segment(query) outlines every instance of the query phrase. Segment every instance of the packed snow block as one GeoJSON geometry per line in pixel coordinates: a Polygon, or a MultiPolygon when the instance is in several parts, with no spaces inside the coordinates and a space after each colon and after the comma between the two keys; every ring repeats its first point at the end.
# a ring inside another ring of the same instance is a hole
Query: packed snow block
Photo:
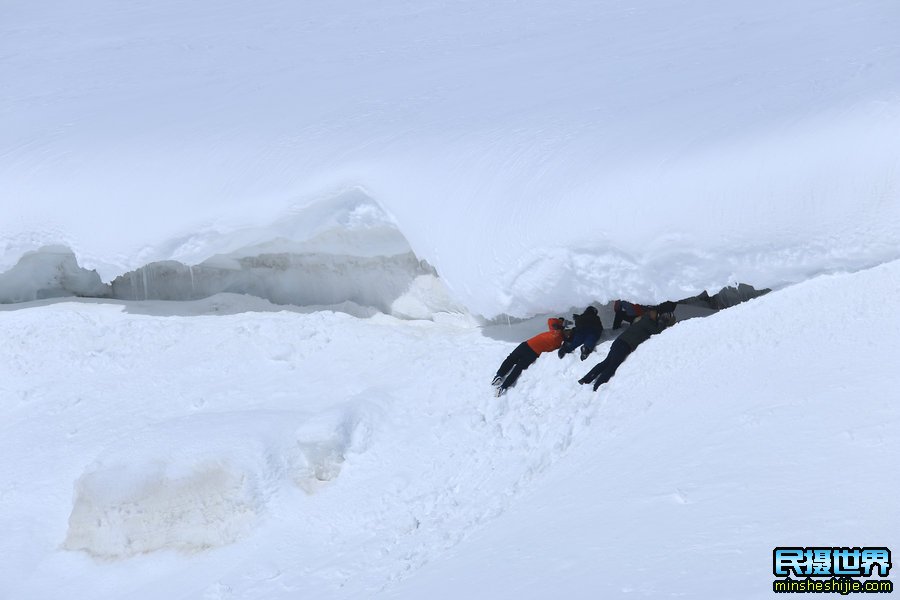
{"type": "Polygon", "coordinates": [[[416,278],[434,271],[418,260],[411,251],[400,255],[371,257],[346,255],[277,253],[237,258],[219,257],[196,266],[189,266],[173,261],[152,263],[115,279],[112,283],[112,293],[115,298],[127,300],[188,300],[208,297],[221,292],[251,294],[278,304],[311,305],[333,305],[349,302],[389,312],[393,302],[407,292],[416,278]]]}
{"type": "Polygon", "coordinates": [[[194,552],[231,543],[246,535],[255,523],[262,508],[255,489],[254,476],[225,464],[210,462],[196,466],[188,472],[177,472],[167,465],[119,466],[86,473],[76,482],[75,499],[64,547],[68,550],[82,550],[98,558],[115,559],[165,549],[194,552]]]}
{"type": "Polygon", "coordinates": [[[197,552],[240,541],[258,526],[274,500],[287,490],[316,493],[335,480],[351,457],[367,450],[377,409],[364,400],[354,400],[318,415],[287,411],[244,411],[193,415],[186,418],[163,421],[114,444],[75,482],[74,499],[63,549],[81,551],[106,561],[162,550],[197,552]]]}
{"type": "Polygon", "coordinates": [[[74,296],[91,297],[108,297],[111,293],[110,287],[103,283],[97,271],[80,268],[73,252],[68,248],[60,246],[47,246],[38,250],[24,254],[14,267],[0,275],[0,303],[15,303],[50,298],[74,296]]]}

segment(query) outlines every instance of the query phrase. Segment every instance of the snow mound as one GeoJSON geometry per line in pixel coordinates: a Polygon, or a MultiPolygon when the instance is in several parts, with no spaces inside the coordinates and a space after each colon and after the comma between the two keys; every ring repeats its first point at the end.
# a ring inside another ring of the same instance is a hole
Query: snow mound
{"type": "Polygon", "coordinates": [[[69,248],[58,246],[45,246],[36,251],[28,252],[21,257],[15,266],[0,275],[0,303],[13,303],[68,296],[106,297],[110,295],[109,287],[104,284],[97,272],[85,269],[79,266],[75,255],[69,248]]]}

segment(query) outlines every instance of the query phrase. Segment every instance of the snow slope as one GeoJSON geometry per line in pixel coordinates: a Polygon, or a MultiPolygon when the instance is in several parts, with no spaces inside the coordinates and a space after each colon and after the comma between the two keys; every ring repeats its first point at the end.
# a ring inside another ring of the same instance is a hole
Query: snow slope
{"type": "Polygon", "coordinates": [[[418,258],[429,261],[468,310],[490,317],[504,313],[522,316],[620,296],[643,302],[683,296],[741,281],[763,288],[801,280],[820,272],[867,267],[900,256],[895,240],[900,229],[900,83],[900,7],[891,0],[763,1],[738,5],[707,0],[655,0],[637,5],[610,1],[368,2],[134,2],[50,0],[0,3],[0,119],[0,202],[0,271],[12,267],[24,253],[50,244],[71,247],[83,266],[97,270],[105,281],[154,261],[177,260],[192,264],[240,249],[248,231],[277,239],[284,218],[356,188],[384,208],[418,258]]]}
{"type": "Polygon", "coordinates": [[[0,556],[0,596],[13,599],[88,598],[443,598],[506,598],[660,596],[759,598],[770,589],[771,551],[775,545],[899,545],[900,531],[893,515],[898,488],[890,468],[898,452],[900,416],[895,402],[900,321],[892,307],[900,290],[900,261],[861,272],[820,277],[702,319],[686,320],[642,346],[598,395],[575,382],[593,362],[544,355],[505,398],[491,398],[487,381],[514,344],[503,340],[505,326],[476,329],[460,317],[405,322],[384,315],[362,320],[342,313],[284,311],[262,300],[226,295],[190,303],[140,302],[54,302],[7,306],[0,315],[0,394],[6,415],[0,436],[0,556]]]}
{"type": "MultiPolygon", "coordinates": [[[[823,277],[701,319],[688,320],[646,344],[620,369],[591,413],[592,425],[574,441],[564,460],[489,527],[387,593],[385,599],[434,597],[435,590],[453,590],[447,597],[504,598],[772,598],[772,551],[775,546],[900,545],[900,523],[896,518],[898,485],[893,466],[900,451],[900,409],[896,403],[900,375],[895,367],[900,351],[900,319],[892,309],[900,292],[900,264],[895,262],[858,274],[823,277]]],[[[568,401],[559,399],[559,419],[571,416],[568,401]]]]}

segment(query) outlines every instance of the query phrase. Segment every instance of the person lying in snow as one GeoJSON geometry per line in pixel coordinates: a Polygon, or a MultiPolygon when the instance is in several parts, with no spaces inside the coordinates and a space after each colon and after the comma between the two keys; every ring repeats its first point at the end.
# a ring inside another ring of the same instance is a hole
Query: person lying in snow
{"type": "Polygon", "coordinates": [[[581,346],[581,353],[580,357],[583,362],[594,349],[602,334],[603,329],[603,325],[599,317],[597,308],[589,305],[582,314],[573,314],[575,327],[571,338],[563,342],[561,347],[558,352],[559,359],[581,346]]]}
{"type": "Polygon", "coordinates": [[[541,353],[548,352],[558,349],[566,338],[571,336],[571,330],[565,330],[566,321],[562,318],[549,318],[548,323],[549,331],[537,335],[518,345],[503,362],[492,382],[493,386],[497,387],[497,396],[502,395],[509,387],[513,386],[523,371],[533,364],[541,353]]]}
{"type": "Polygon", "coordinates": [[[674,312],[675,303],[667,302],[655,307],[651,308],[644,312],[643,316],[637,319],[621,334],[613,341],[607,357],[593,368],[583,377],[578,382],[583,385],[593,383],[594,392],[601,385],[609,381],[622,363],[639,345],[675,322],[674,312]]]}
{"type": "Polygon", "coordinates": [[[624,321],[630,324],[643,315],[650,307],[632,303],[617,299],[614,303],[614,313],[613,330],[619,329],[624,321]]]}

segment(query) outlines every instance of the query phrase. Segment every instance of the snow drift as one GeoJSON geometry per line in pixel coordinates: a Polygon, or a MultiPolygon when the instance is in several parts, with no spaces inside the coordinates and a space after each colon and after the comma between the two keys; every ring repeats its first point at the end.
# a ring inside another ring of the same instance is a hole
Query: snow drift
{"type": "Polygon", "coordinates": [[[351,188],[363,188],[396,224],[415,255],[436,268],[454,296],[474,313],[523,315],[622,296],[643,302],[681,297],[739,282],[767,288],[837,269],[858,269],[900,257],[895,241],[900,231],[900,82],[900,6],[891,0],[786,3],[772,0],[737,6],[712,0],[645,3],[639,6],[610,2],[377,3],[304,6],[282,0],[225,5],[207,0],[186,6],[167,2],[139,6],[92,0],[77,7],[55,0],[9,10],[0,24],[0,77],[7,85],[0,112],[12,116],[0,137],[0,170],[4,215],[0,228],[0,269],[10,268],[25,253],[49,244],[71,247],[82,265],[107,280],[153,262],[175,260],[192,265],[248,245],[227,243],[247,231],[275,231],[284,216],[351,188]]]}

